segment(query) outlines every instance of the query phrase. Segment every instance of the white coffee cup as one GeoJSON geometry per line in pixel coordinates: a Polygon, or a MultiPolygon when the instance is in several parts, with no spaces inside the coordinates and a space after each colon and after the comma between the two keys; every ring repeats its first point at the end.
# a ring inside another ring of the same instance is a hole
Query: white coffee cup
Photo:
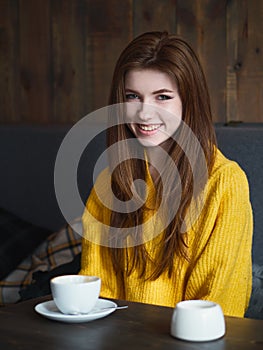
{"type": "Polygon", "coordinates": [[[203,300],[186,300],[178,303],[173,312],[171,324],[171,335],[182,340],[193,341],[211,341],[223,337],[225,333],[225,319],[220,305],[214,302],[203,300]]]}
{"type": "Polygon", "coordinates": [[[95,276],[77,275],[63,275],[51,279],[50,284],[52,296],[55,303],[57,307],[62,313],[67,314],[85,314],[90,312],[95,305],[99,297],[101,285],[101,279],[95,276]]]}

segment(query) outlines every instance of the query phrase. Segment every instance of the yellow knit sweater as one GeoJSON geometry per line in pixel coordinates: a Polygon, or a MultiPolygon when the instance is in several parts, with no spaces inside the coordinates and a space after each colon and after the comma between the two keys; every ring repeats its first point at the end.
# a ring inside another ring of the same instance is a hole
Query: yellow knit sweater
{"type": "MultiPolygon", "coordinates": [[[[205,299],[220,303],[225,315],[239,316],[243,318],[250,298],[252,282],[252,272],[251,253],[253,224],[252,213],[249,197],[249,190],[246,176],[236,163],[227,159],[217,150],[216,160],[206,187],[206,199],[201,214],[187,234],[188,238],[188,253],[190,257],[190,262],[178,257],[174,259],[174,271],[170,279],[164,274],[154,281],[144,280],[138,276],[138,271],[134,271],[130,276],[124,276],[125,291],[119,286],[110,260],[105,261],[105,257],[101,257],[100,246],[84,238],[82,244],[82,258],[80,274],[100,276],[102,280],[101,297],[112,298],[173,307],[181,300],[198,299],[205,299]]],[[[87,210],[99,220],[109,220],[110,211],[102,206],[93,190],[87,202],[87,210]]],[[[83,219],[84,237],[86,232],[98,234],[100,229],[99,225],[91,221],[91,216],[84,212],[83,219]]],[[[107,169],[97,178],[97,183],[101,188],[105,187],[109,173],[107,169]]],[[[160,237],[157,236],[145,244],[147,250],[151,255],[160,237]]],[[[150,272],[154,268],[150,260],[147,264],[147,271],[150,272]]]]}

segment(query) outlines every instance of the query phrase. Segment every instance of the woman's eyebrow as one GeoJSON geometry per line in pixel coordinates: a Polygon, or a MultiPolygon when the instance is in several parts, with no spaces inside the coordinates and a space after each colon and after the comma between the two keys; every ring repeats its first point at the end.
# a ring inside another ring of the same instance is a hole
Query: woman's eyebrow
{"type": "Polygon", "coordinates": [[[129,88],[125,88],[125,92],[129,92],[137,94],[138,94],[140,93],[134,90],[129,88]]]}
{"type": "Polygon", "coordinates": [[[156,91],[152,92],[152,94],[156,94],[169,93],[173,93],[174,91],[169,89],[163,88],[164,89],[160,89],[156,91]]]}
{"type": "MultiPolygon", "coordinates": [[[[173,93],[174,91],[175,90],[165,89],[167,88],[163,88],[152,92],[152,94],[156,94],[169,93],[173,93]]],[[[131,92],[137,94],[139,94],[139,92],[135,90],[129,88],[125,88],[125,92],[128,92],[126,91],[131,92]]]]}

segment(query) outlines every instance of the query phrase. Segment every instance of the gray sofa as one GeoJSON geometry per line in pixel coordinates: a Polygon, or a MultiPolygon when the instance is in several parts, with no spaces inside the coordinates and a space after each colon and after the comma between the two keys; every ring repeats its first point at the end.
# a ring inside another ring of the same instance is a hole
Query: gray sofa
{"type": "MultiPolygon", "coordinates": [[[[0,201],[0,206],[32,224],[55,231],[61,228],[66,222],[57,203],[54,188],[54,166],[57,153],[61,143],[71,126],[21,126],[8,125],[0,127],[0,158],[1,162],[0,201]]],[[[253,249],[252,253],[254,270],[254,288],[258,294],[262,293],[263,283],[263,256],[262,252],[263,244],[263,234],[261,230],[263,223],[263,124],[218,125],[216,127],[219,147],[226,156],[237,161],[247,174],[250,186],[251,199],[254,215],[254,228],[253,249]]],[[[105,139],[103,133],[89,144],[81,159],[78,172],[78,180],[79,190],[84,203],[92,187],[93,169],[99,154],[105,149],[105,139]]],[[[257,317],[254,311],[260,309],[259,313],[263,318],[263,299],[251,300],[251,313],[248,309],[247,317],[257,317]]]]}

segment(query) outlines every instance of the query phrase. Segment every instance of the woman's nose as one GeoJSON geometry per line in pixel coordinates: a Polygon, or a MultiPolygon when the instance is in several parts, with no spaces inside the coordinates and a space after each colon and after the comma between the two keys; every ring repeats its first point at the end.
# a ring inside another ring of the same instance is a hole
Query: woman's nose
{"type": "Polygon", "coordinates": [[[147,122],[153,119],[154,113],[154,106],[151,105],[144,102],[142,102],[138,111],[138,116],[140,120],[140,121],[147,122]]]}

